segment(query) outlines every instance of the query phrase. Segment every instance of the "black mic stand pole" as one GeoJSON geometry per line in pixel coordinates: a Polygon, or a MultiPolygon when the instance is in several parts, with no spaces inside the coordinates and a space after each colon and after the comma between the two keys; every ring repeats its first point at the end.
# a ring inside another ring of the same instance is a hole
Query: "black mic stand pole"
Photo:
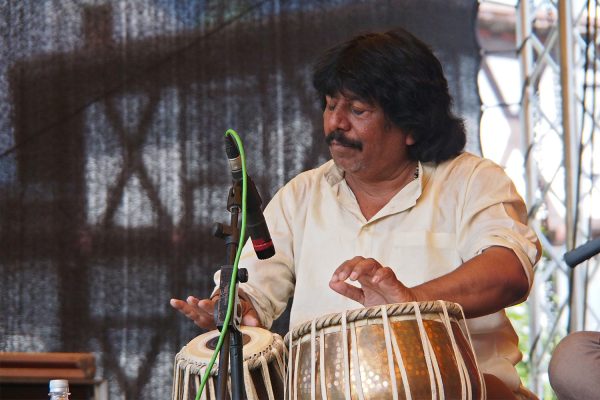
{"type": "MultiPolygon", "coordinates": [[[[227,400],[228,369],[229,360],[231,362],[231,400],[246,400],[246,395],[243,376],[243,340],[240,328],[241,320],[241,307],[239,307],[238,282],[247,282],[247,271],[239,268],[235,288],[233,314],[228,326],[228,330],[224,338],[223,345],[220,351],[219,360],[217,386],[217,399],[222,400],[227,400]]],[[[240,181],[234,181],[228,196],[227,208],[231,215],[231,225],[227,226],[217,223],[213,232],[215,236],[225,239],[227,256],[227,265],[221,267],[220,282],[220,294],[214,313],[215,323],[220,332],[224,327],[234,263],[239,244],[240,234],[238,227],[238,218],[242,202],[242,187],[240,181]]]]}

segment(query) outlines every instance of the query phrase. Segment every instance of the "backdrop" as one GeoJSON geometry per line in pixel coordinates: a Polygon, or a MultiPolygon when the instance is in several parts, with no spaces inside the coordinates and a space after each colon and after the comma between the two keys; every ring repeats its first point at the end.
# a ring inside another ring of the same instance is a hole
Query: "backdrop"
{"type": "MultiPolygon", "coordinates": [[[[201,331],[167,305],[170,297],[205,296],[213,289],[212,274],[225,262],[225,244],[209,233],[213,223],[230,221],[225,206],[231,179],[222,141],[225,130],[233,127],[241,136],[247,153],[249,170],[266,202],[282,184],[300,171],[317,166],[328,158],[322,138],[321,109],[310,84],[311,63],[322,50],[359,32],[404,26],[430,44],[443,62],[458,113],[466,119],[469,130],[468,148],[478,154],[477,129],[480,105],[476,85],[479,57],[474,30],[477,2],[453,0],[303,1],[61,0],[0,0],[0,316],[0,351],[92,351],[97,356],[98,376],[108,379],[112,399],[164,399],[170,396],[174,354],[201,331]]],[[[284,334],[288,325],[285,314],[273,328],[284,334]]]]}

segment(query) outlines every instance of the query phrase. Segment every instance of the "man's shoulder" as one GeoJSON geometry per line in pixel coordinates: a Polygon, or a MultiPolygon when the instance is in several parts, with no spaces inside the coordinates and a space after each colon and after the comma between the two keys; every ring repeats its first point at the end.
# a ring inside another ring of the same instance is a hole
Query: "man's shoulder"
{"type": "Polygon", "coordinates": [[[464,152],[449,160],[443,162],[438,165],[436,169],[440,172],[446,171],[454,173],[459,172],[463,174],[470,174],[482,169],[496,169],[503,172],[503,168],[491,160],[474,154],[469,152],[464,152]]]}
{"type": "Polygon", "coordinates": [[[437,164],[429,163],[423,163],[425,184],[430,185],[438,186],[445,190],[453,190],[458,187],[462,187],[470,182],[477,182],[486,186],[506,180],[507,175],[502,167],[490,160],[468,152],[464,152],[453,158],[437,164]]]}

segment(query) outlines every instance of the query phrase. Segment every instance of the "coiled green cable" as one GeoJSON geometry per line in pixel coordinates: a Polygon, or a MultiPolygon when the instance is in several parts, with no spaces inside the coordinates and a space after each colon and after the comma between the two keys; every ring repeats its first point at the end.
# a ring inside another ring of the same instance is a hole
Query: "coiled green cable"
{"type": "Polygon", "coordinates": [[[224,325],[220,333],[216,347],[201,380],[201,384],[196,396],[195,400],[199,400],[211,372],[217,356],[221,349],[223,344],[224,338],[228,330],[231,317],[233,313],[234,299],[236,294],[235,290],[237,281],[238,265],[245,237],[246,225],[246,212],[247,190],[247,176],[245,158],[245,154],[242,142],[238,134],[232,129],[228,129],[224,136],[232,136],[236,143],[240,154],[242,169],[242,221],[240,231],[238,246],[234,263],[233,268],[229,292],[228,304],[226,316],[224,321],[224,325]]]}

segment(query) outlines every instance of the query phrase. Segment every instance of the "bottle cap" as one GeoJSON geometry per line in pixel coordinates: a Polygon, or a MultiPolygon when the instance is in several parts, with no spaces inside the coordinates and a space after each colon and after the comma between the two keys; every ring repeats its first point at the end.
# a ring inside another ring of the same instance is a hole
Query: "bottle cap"
{"type": "Polygon", "coordinates": [[[50,380],[49,386],[49,390],[51,393],[54,392],[68,392],[69,389],[68,380],[61,380],[58,379],[54,380],[50,380]]]}

